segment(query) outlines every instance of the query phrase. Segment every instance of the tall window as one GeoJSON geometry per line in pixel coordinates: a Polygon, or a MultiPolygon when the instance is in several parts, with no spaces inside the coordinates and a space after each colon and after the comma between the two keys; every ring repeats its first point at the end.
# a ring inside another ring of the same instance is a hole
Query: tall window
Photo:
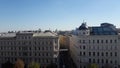
{"type": "Polygon", "coordinates": [[[99,59],[97,59],[97,63],[99,63],[99,59]]]}
{"type": "Polygon", "coordinates": [[[106,40],[106,43],[108,43],[108,40],[106,40]]]}
{"type": "Polygon", "coordinates": [[[37,50],[37,47],[34,47],[35,50],[37,50]]]}
{"type": "Polygon", "coordinates": [[[97,40],[97,43],[99,43],[99,40],[97,40]]]}
{"type": "Polygon", "coordinates": [[[44,53],[42,53],[42,56],[44,56],[44,53]]]}
{"type": "Polygon", "coordinates": [[[104,63],[104,61],[105,60],[101,59],[101,62],[104,63]]]}
{"type": "Polygon", "coordinates": [[[85,40],[83,40],[83,43],[85,43],[85,40]]]}
{"type": "Polygon", "coordinates": [[[38,47],[39,49],[40,51],[40,47],[38,47]]]}
{"type": "Polygon", "coordinates": [[[81,44],[81,39],[80,42],[81,44]]]}
{"type": "Polygon", "coordinates": [[[46,53],[46,56],[48,56],[48,53],[46,53]]]}
{"type": "Polygon", "coordinates": [[[104,56],[104,53],[102,51],[101,55],[104,56]]]}
{"type": "Polygon", "coordinates": [[[117,56],[117,52],[115,52],[115,56],[117,56]]]}
{"type": "Polygon", "coordinates": [[[95,43],[95,40],[93,40],[93,43],[95,43]]]}
{"type": "Polygon", "coordinates": [[[112,43],[112,40],[110,40],[110,43],[112,43]]]}
{"type": "Polygon", "coordinates": [[[112,64],[113,62],[111,59],[110,63],[112,64]]]}
{"type": "Polygon", "coordinates": [[[36,41],[34,43],[36,46],[36,41]]]}
{"type": "Polygon", "coordinates": [[[29,47],[29,50],[31,50],[31,47],[29,47]]]}
{"type": "Polygon", "coordinates": [[[97,52],[97,56],[99,56],[99,52],[97,52]]]}
{"type": "Polygon", "coordinates": [[[83,53],[84,57],[86,55],[84,51],[83,53]]]}
{"type": "Polygon", "coordinates": [[[89,42],[90,44],[90,39],[89,42]]]}
{"type": "Polygon", "coordinates": [[[108,63],[108,59],[106,59],[106,63],[108,63]]]}
{"type": "Polygon", "coordinates": [[[82,56],[82,52],[80,50],[80,56],[82,56]]]}
{"type": "Polygon", "coordinates": [[[41,53],[39,53],[39,56],[41,56],[41,53]]]}
{"type": "Polygon", "coordinates": [[[31,45],[31,41],[29,41],[29,45],[31,45]]]}
{"type": "Polygon", "coordinates": [[[44,42],[42,42],[42,45],[44,45],[44,42]]]}
{"type": "Polygon", "coordinates": [[[49,62],[47,58],[46,61],[47,64],[49,62]]]}
{"type": "Polygon", "coordinates": [[[83,49],[85,49],[85,46],[83,46],[83,49]]]}
{"type": "Polygon", "coordinates": [[[44,50],[44,47],[42,47],[42,50],[44,50]]]}
{"type": "Polygon", "coordinates": [[[95,63],[95,59],[93,59],[93,63],[95,63]]]}
{"type": "Polygon", "coordinates": [[[117,41],[118,40],[114,40],[115,44],[117,41]]]}
{"type": "Polygon", "coordinates": [[[91,56],[91,52],[89,52],[89,56],[91,56]]]}
{"type": "Polygon", "coordinates": [[[115,60],[115,64],[117,64],[117,60],[115,60]]]}
{"type": "MultiPolygon", "coordinates": [[[[48,50],[48,47],[46,47],[46,50],[48,50]]],[[[57,50],[57,47],[56,48],[57,50]]]]}
{"type": "Polygon", "coordinates": [[[91,63],[91,58],[89,58],[89,63],[91,63]]]}
{"type": "Polygon", "coordinates": [[[112,56],[112,52],[110,52],[110,56],[112,56]]]}
{"type": "Polygon", "coordinates": [[[50,45],[52,45],[52,41],[50,41],[50,45]]]}
{"type": "Polygon", "coordinates": [[[80,44],[80,48],[81,50],[81,46],[80,44]]]}
{"type": "Polygon", "coordinates": [[[108,56],[108,52],[106,52],[106,56],[108,56]]]}
{"type": "Polygon", "coordinates": [[[93,56],[95,56],[95,52],[93,52],[93,56]]]}

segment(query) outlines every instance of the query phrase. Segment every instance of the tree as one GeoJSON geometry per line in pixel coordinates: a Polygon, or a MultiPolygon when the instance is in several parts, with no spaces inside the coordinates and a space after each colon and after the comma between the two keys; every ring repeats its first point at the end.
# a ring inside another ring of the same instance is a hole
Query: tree
{"type": "Polygon", "coordinates": [[[31,62],[28,66],[28,68],[40,68],[40,64],[35,62],[31,62]]]}
{"type": "Polygon", "coordinates": [[[97,64],[93,63],[89,65],[91,66],[88,68],[99,68],[97,64]]]}
{"type": "Polygon", "coordinates": [[[65,36],[60,35],[59,37],[60,39],[60,48],[67,48],[68,42],[67,41],[67,37],[65,36]]]}
{"type": "Polygon", "coordinates": [[[14,68],[24,68],[24,64],[23,60],[19,59],[18,58],[15,64],[14,68]]]}

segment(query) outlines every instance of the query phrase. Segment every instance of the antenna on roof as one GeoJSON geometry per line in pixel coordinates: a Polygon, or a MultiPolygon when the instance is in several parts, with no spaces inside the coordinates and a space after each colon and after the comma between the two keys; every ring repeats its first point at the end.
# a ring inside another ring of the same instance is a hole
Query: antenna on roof
{"type": "Polygon", "coordinates": [[[82,24],[86,26],[87,22],[84,21],[84,19],[83,19],[83,23],[82,24]]]}
{"type": "Polygon", "coordinates": [[[83,18],[83,22],[84,24],[84,20],[83,18]]]}

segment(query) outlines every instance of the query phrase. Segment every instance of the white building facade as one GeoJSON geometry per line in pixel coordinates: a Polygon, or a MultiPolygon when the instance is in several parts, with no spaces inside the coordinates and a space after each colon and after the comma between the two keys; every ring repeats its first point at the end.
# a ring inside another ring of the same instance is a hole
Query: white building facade
{"type": "Polygon", "coordinates": [[[76,31],[75,35],[72,35],[71,40],[72,44],[70,45],[70,49],[71,57],[72,57],[75,64],[76,64],[77,68],[89,68],[93,65],[99,68],[119,68],[120,66],[120,36],[117,32],[115,28],[112,24],[106,23],[101,24],[101,26],[97,27],[88,27],[87,28],[86,23],[82,23],[82,24],[76,31]]]}
{"type": "Polygon", "coordinates": [[[1,68],[1,64],[6,62],[9,61],[12,63],[15,63],[18,58],[23,60],[26,63],[24,64],[28,64],[33,61],[36,62],[40,63],[41,68],[45,68],[46,66],[52,62],[53,63],[59,64],[58,63],[59,47],[59,39],[57,35],[57,34],[54,33],[49,31],[43,32],[36,32],[28,31],[24,31],[24,32],[2,33],[0,36],[0,66],[1,68]]]}

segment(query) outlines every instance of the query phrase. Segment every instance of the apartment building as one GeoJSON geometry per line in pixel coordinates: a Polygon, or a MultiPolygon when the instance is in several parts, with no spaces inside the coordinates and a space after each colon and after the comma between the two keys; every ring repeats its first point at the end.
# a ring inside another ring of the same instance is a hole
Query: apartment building
{"type": "Polygon", "coordinates": [[[71,38],[70,37],[71,42],[70,49],[71,56],[73,60],[77,67],[78,68],[89,68],[93,65],[99,68],[119,68],[120,66],[120,36],[118,32],[117,33],[117,29],[113,24],[107,23],[103,23],[99,26],[95,26],[89,27],[85,24],[87,23],[82,23],[82,25],[78,28],[74,32],[71,38]]]}
{"type": "Polygon", "coordinates": [[[43,32],[35,31],[21,31],[15,32],[1,33],[0,36],[0,66],[1,68],[1,64],[6,62],[9,61],[12,63],[15,63],[18,58],[23,60],[26,63],[24,64],[28,64],[33,61],[40,63],[41,68],[45,68],[46,66],[52,62],[53,63],[59,64],[58,63],[59,47],[59,39],[56,33],[52,32],[48,30],[43,32]]]}

